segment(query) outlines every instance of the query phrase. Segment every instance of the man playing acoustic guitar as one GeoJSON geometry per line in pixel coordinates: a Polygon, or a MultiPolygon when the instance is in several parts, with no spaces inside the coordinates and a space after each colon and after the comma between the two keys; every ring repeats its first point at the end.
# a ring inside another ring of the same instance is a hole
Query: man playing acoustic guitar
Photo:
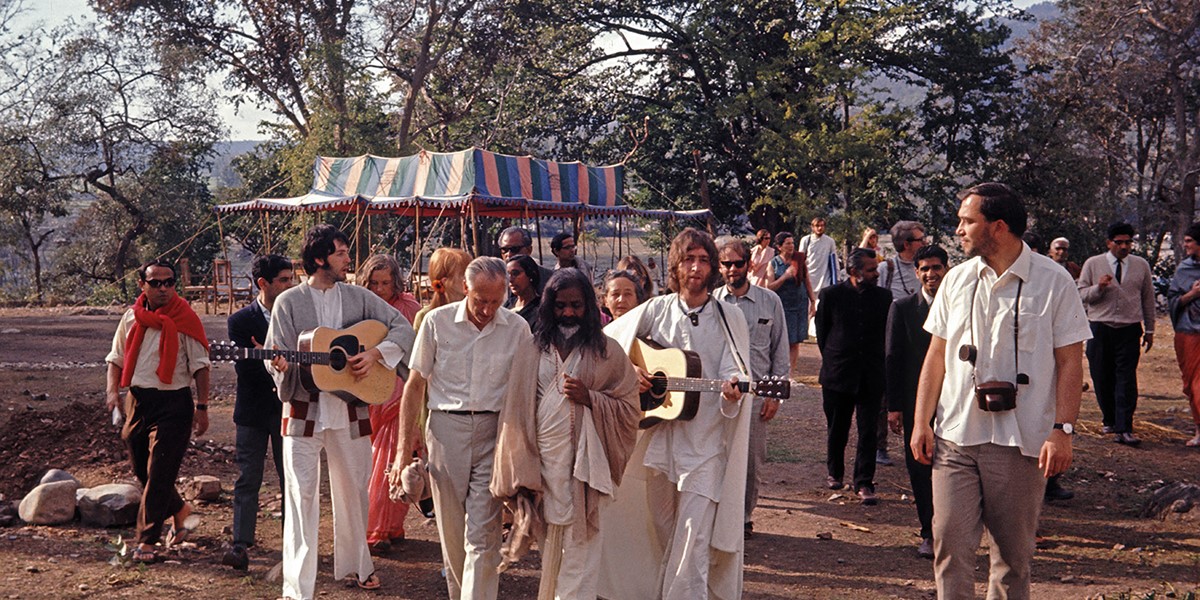
{"type": "MultiPolygon", "coordinates": [[[[280,399],[284,402],[283,431],[285,516],[284,520],[282,589],[284,597],[306,600],[313,598],[316,575],[319,516],[320,451],[324,448],[328,464],[334,523],[334,575],[337,580],[352,575],[360,589],[379,589],[367,543],[368,490],[371,456],[368,405],[323,392],[310,392],[302,386],[300,368],[291,368],[281,355],[269,362],[268,369],[276,380],[280,399]]],[[[348,366],[356,378],[364,378],[372,369],[385,368],[405,376],[415,334],[406,318],[367,288],[343,284],[350,264],[347,236],[330,225],[318,225],[307,231],[302,256],[307,280],[276,298],[264,347],[296,351],[301,333],[318,327],[341,329],[369,319],[384,323],[388,329],[384,342],[348,358],[348,366]]]]}
{"type": "MultiPolygon", "coordinates": [[[[690,350],[700,357],[701,377],[724,380],[721,392],[702,392],[695,416],[690,420],[666,420],[653,425],[642,434],[631,459],[612,510],[607,514],[600,580],[600,596],[614,598],[662,598],[666,600],[706,598],[740,598],[742,585],[744,498],[751,405],[734,386],[738,379],[748,380],[749,334],[740,308],[714,299],[710,293],[720,281],[717,250],[710,235],[688,227],[672,241],[668,258],[668,285],[675,293],[651,299],[610,324],[605,331],[629,349],[634,337],[647,338],[661,346],[690,350]],[[658,577],[629,575],[664,565],[658,577]],[[654,532],[636,525],[652,521],[654,532]]],[[[646,371],[639,368],[643,392],[652,386],[646,371]]]]}

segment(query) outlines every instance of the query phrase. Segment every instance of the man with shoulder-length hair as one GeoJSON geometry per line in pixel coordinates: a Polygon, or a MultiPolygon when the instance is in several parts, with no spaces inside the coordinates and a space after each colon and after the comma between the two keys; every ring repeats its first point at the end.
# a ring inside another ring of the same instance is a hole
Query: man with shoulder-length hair
{"type": "MultiPolygon", "coordinates": [[[[371,590],[380,588],[367,545],[368,495],[371,456],[369,406],[357,399],[347,400],[328,392],[312,393],[302,386],[300,368],[295,368],[281,355],[266,364],[277,385],[280,399],[285,403],[282,423],[285,485],[282,584],[284,597],[307,600],[313,597],[318,566],[317,544],[320,521],[320,482],[322,450],[328,465],[334,525],[334,578],[351,578],[361,588],[371,590]]],[[[405,375],[415,332],[403,316],[368,288],[344,284],[350,264],[348,238],[333,226],[321,224],[307,231],[302,253],[307,280],[279,295],[273,307],[265,347],[296,351],[301,333],[319,327],[343,329],[369,319],[383,323],[389,329],[384,341],[347,359],[351,373],[361,378],[374,368],[385,368],[405,375]]]]}
{"type": "Polygon", "coordinates": [[[932,335],[919,380],[910,448],[919,462],[932,465],[934,569],[939,598],[974,598],[976,552],[984,526],[990,532],[991,552],[988,598],[1030,598],[1030,570],[1038,518],[1047,477],[1066,471],[1072,460],[1071,440],[1082,391],[1082,344],[1091,336],[1078,292],[1070,275],[1050,258],[1036,254],[1021,240],[1027,223],[1023,200],[1004,183],[984,183],[961,192],[957,233],[965,253],[973,258],[948,272],[934,299],[924,328],[932,335]]]}
{"type": "MultiPolygon", "coordinates": [[[[602,535],[601,509],[611,500],[622,477],[634,443],[641,412],[636,372],[619,344],[602,332],[599,309],[589,277],[576,269],[560,269],[546,285],[533,335],[538,356],[537,399],[522,411],[507,411],[502,417],[502,427],[524,433],[522,444],[504,444],[497,452],[497,473],[521,473],[516,462],[540,463],[540,473],[529,473],[540,478],[542,487],[540,515],[547,531],[542,549],[542,579],[539,597],[596,598],[602,535]],[[536,447],[538,456],[519,451],[536,447]]],[[[522,488],[532,488],[535,482],[493,480],[493,491],[509,500],[522,488]]]]}
{"type": "MultiPolygon", "coordinates": [[[[507,412],[526,410],[536,391],[536,357],[529,328],[523,318],[502,306],[507,296],[508,280],[504,261],[493,257],[478,257],[466,266],[466,299],[436,308],[424,317],[414,348],[413,359],[402,399],[398,449],[415,448],[421,401],[427,398],[429,413],[425,434],[430,479],[448,592],[451,600],[494,600],[498,593],[501,558],[501,504],[490,489],[497,477],[512,484],[514,496],[523,488],[531,495],[542,491],[537,459],[497,462],[499,439],[506,434],[521,440],[526,432],[501,427],[507,412]],[[518,470],[496,473],[504,465],[518,470]]],[[[393,470],[401,470],[413,460],[411,450],[399,452],[393,470]]]]}
{"type": "MultiPolygon", "coordinates": [[[[663,598],[667,600],[705,598],[741,598],[744,508],[750,405],[735,386],[738,379],[750,379],[749,336],[743,315],[738,307],[713,299],[711,292],[720,282],[717,250],[710,235],[689,227],[673,239],[668,256],[668,285],[674,293],[653,298],[608,325],[605,331],[629,348],[635,337],[646,338],[660,346],[690,350],[700,358],[701,378],[722,381],[719,392],[701,392],[698,410],[691,420],[665,420],[644,431],[630,464],[614,509],[622,525],[605,533],[600,595],[611,598],[663,598]],[[659,578],[629,577],[647,565],[663,565],[659,578]],[[652,522],[653,531],[637,526],[652,522]]],[[[650,388],[649,374],[639,367],[642,389],[650,388]]]]}
{"type": "Polygon", "coordinates": [[[135,475],[144,487],[137,519],[137,545],[132,554],[133,560],[145,563],[157,562],[154,545],[159,541],[164,522],[171,517],[174,522],[165,542],[168,546],[185,540],[194,526],[189,520],[191,508],[177,493],[175,482],[193,430],[198,436],[207,430],[210,364],[207,341],[201,321],[185,300],[177,296],[175,269],[170,263],[154,259],[138,269],[140,295],[122,317],[115,333],[110,353],[106,356],[107,370],[106,408],[111,412],[120,408],[126,417],[122,433],[135,475]],[[190,388],[194,379],[198,396],[194,404],[190,388]],[[127,387],[123,402],[119,391],[127,387]]]}

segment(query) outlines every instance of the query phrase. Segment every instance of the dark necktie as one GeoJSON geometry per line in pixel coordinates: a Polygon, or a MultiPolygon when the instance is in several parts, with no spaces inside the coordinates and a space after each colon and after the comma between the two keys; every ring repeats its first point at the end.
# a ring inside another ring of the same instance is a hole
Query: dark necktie
{"type": "Polygon", "coordinates": [[[1118,283],[1120,283],[1122,279],[1122,260],[1118,259],[1115,273],[1115,277],[1118,283]]]}

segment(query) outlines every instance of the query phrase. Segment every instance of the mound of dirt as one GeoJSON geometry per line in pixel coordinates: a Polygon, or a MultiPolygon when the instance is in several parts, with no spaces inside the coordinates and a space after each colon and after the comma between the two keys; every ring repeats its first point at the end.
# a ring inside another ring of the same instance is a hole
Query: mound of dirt
{"type": "Polygon", "coordinates": [[[19,499],[31,489],[48,469],[61,468],[74,472],[79,469],[99,466],[112,471],[114,476],[132,478],[132,473],[127,467],[125,447],[102,406],[72,402],[58,410],[31,410],[12,417],[0,431],[0,493],[11,499],[19,499]]]}

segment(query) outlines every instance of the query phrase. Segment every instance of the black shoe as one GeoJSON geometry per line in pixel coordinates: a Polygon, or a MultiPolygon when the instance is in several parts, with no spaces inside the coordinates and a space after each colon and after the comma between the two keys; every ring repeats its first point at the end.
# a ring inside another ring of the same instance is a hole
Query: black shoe
{"type": "Polygon", "coordinates": [[[418,506],[421,513],[425,518],[431,519],[435,518],[434,505],[432,498],[427,498],[418,502],[418,506]]]}
{"type": "Polygon", "coordinates": [[[859,497],[862,505],[867,506],[874,506],[879,502],[873,488],[869,486],[863,486],[858,489],[857,494],[859,497]]]}
{"type": "Polygon", "coordinates": [[[844,485],[841,479],[831,476],[827,476],[826,482],[828,489],[833,490],[840,490],[844,485]]]}
{"type": "Polygon", "coordinates": [[[1115,431],[1113,426],[1111,425],[1103,425],[1101,430],[1103,434],[1111,434],[1115,431]]]}
{"type": "Polygon", "coordinates": [[[235,570],[244,571],[248,570],[249,559],[245,548],[240,545],[235,545],[223,554],[221,561],[222,564],[234,568],[235,570]]]}
{"type": "Polygon", "coordinates": [[[1053,500],[1069,500],[1074,497],[1074,493],[1070,490],[1063,487],[1057,482],[1056,478],[1052,478],[1047,481],[1046,488],[1044,494],[1044,499],[1048,501],[1053,500]]]}
{"type": "Polygon", "coordinates": [[[875,461],[877,465],[884,466],[890,466],[895,465],[889,454],[886,450],[878,450],[876,453],[875,461]]]}
{"type": "Polygon", "coordinates": [[[920,558],[929,559],[934,559],[934,552],[931,538],[924,538],[917,550],[917,554],[920,558]]]}
{"type": "Polygon", "coordinates": [[[1136,446],[1140,444],[1141,440],[1137,438],[1131,433],[1127,432],[1117,433],[1114,442],[1131,446],[1136,446]]]}

